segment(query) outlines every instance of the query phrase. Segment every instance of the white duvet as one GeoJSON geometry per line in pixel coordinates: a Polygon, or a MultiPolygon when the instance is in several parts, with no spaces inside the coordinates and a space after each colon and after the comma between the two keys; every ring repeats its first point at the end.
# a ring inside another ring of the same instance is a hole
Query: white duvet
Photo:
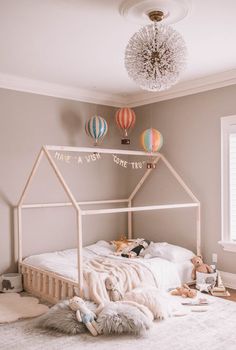
{"type": "MultiPolygon", "coordinates": [[[[45,253],[28,257],[24,259],[24,262],[32,266],[45,270],[50,271],[69,279],[76,281],[78,280],[77,263],[77,249],[68,249],[63,251],[58,251],[50,253],[45,253]]],[[[145,258],[134,258],[136,262],[143,264],[152,271],[158,283],[159,289],[165,289],[174,288],[182,283],[187,282],[188,277],[191,273],[191,269],[192,265],[187,262],[184,264],[171,262],[161,258],[143,259],[145,258]],[[184,269],[180,268],[183,264],[184,269]]],[[[114,256],[113,248],[106,241],[100,241],[95,244],[83,248],[83,260],[93,259],[99,256],[108,256],[115,259],[125,259],[120,257],[114,256]]],[[[85,285],[85,291],[87,289],[85,285]]]]}

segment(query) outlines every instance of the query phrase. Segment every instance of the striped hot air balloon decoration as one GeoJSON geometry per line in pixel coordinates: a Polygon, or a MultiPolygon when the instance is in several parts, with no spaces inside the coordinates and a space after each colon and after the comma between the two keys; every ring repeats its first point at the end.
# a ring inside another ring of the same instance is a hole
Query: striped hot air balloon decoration
{"type": "MultiPolygon", "coordinates": [[[[146,129],[141,135],[141,142],[142,146],[146,152],[151,152],[149,153],[155,152],[159,152],[163,144],[163,138],[161,133],[157,130],[153,128],[149,128],[151,129],[146,129]]],[[[155,163],[154,165],[152,161],[147,163],[147,168],[155,168],[155,163]]]]}
{"type": "Polygon", "coordinates": [[[88,121],[87,120],[85,126],[85,130],[88,136],[89,136],[95,140],[95,144],[93,145],[97,146],[98,142],[103,139],[106,134],[108,130],[108,125],[105,119],[100,116],[94,115],[96,116],[92,116],[88,121]]]}
{"type": "Polygon", "coordinates": [[[130,139],[128,138],[128,134],[133,127],[135,123],[136,119],[136,116],[134,112],[131,108],[126,108],[121,108],[117,111],[115,116],[116,122],[116,123],[121,130],[122,130],[124,134],[124,138],[122,138],[121,143],[124,144],[130,144],[130,139]]]}

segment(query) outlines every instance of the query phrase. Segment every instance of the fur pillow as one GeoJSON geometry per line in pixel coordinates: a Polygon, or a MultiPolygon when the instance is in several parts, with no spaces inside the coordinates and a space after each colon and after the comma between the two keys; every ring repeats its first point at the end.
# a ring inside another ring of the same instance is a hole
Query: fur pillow
{"type": "Polygon", "coordinates": [[[113,333],[119,334],[124,333],[134,334],[138,335],[143,333],[151,328],[153,319],[152,315],[148,309],[142,305],[138,305],[133,302],[129,302],[121,301],[119,302],[111,302],[107,303],[98,316],[97,320],[99,332],[107,335],[113,333]]]}
{"type": "Polygon", "coordinates": [[[145,306],[153,313],[154,319],[165,319],[172,316],[172,307],[166,296],[156,288],[154,287],[150,287],[140,286],[125,294],[124,299],[125,300],[135,301],[137,303],[145,306]]]}
{"type": "MultiPolygon", "coordinates": [[[[124,302],[111,302],[107,303],[98,316],[97,320],[99,329],[100,332],[105,334],[116,333],[120,334],[125,333],[141,334],[147,330],[152,326],[152,321],[153,317],[150,311],[145,306],[139,305],[133,302],[124,302]]],[[[34,322],[35,327],[41,328],[49,330],[53,330],[67,334],[72,335],[88,332],[87,328],[80,322],[76,319],[75,312],[70,309],[68,305],[69,303],[67,299],[55,305],[45,314],[37,318],[34,322]]],[[[95,311],[96,309],[96,304],[85,300],[86,305],[90,310],[95,311]]]]}
{"type": "MultiPolygon", "coordinates": [[[[37,318],[34,322],[34,326],[40,328],[46,329],[53,330],[67,334],[73,335],[87,332],[87,328],[85,326],[82,322],[78,322],[75,312],[70,309],[68,300],[60,302],[54,306],[45,314],[37,318]]],[[[86,301],[86,306],[93,311],[97,310],[96,309],[96,304],[92,303],[93,302],[86,301]]]]}

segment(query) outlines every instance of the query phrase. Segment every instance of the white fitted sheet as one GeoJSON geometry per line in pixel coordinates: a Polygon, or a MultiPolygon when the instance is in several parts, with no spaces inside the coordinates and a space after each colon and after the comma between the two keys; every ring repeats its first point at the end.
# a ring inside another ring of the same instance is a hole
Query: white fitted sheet
{"type": "MultiPolygon", "coordinates": [[[[76,281],[78,280],[77,271],[77,249],[66,249],[68,250],[58,251],[30,256],[24,259],[24,263],[44,270],[53,272],[66,278],[76,281]]],[[[153,258],[149,259],[139,258],[133,258],[141,265],[143,264],[152,271],[156,278],[160,289],[165,289],[174,288],[187,281],[189,274],[191,274],[190,269],[190,265],[186,263],[174,263],[161,258],[153,258]]],[[[93,245],[83,248],[83,260],[93,259],[99,256],[108,256],[115,259],[125,259],[113,255],[113,249],[107,242],[101,241],[101,245],[93,245]]],[[[87,287],[85,283],[84,289],[86,294],[87,287]]],[[[191,265],[191,272],[192,270],[192,263],[191,265]]]]}
{"type": "Polygon", "coordinates": [[[181,282],[182,282],[182,284],[186,283],[190,283],[193,282],[191,275],[192,274],[193,266],[192,262],[189,260],[186,261],[177,263],[175,263],[175,264],[177,268],[181,282]]]}

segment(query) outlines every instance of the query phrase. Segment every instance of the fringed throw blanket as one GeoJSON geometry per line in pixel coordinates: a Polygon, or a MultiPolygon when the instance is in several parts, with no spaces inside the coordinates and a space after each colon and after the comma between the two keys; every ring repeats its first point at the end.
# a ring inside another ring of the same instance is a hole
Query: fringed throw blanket
{"type": "Polygon", "coordinates": [[[123,259],[115,258],[99,258],[101,257],[95,259],[84,262],[83,271],[84,280],[86,281],[89,291],[89,295],[91,300],[98,304],[104,303],[110,300],[105,285],[105,280],[109,275],[113,275],[119,277],[119,289],[124,293],[125,293],[135,288],[141,284],[144,284],[158,287],[156,278],[152,271],[143,263],[141,261],[137,262],[130,259],[124,261],[123,259]]]}

